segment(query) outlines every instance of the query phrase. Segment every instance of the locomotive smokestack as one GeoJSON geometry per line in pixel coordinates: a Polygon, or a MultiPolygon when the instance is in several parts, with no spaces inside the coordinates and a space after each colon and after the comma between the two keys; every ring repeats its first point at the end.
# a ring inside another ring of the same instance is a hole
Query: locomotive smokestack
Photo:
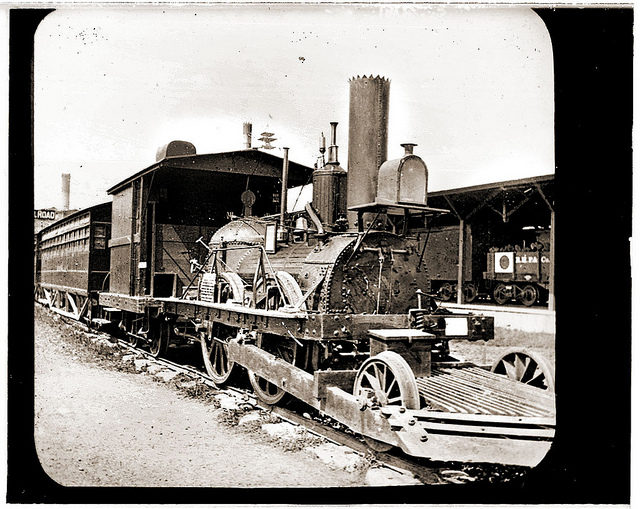
{"type": "Polygon", "coordinates": [[[417,144],[413,143],[404,143],[400,145],[405,149],[405,156],[413,154],[413,147],[417,146],[417,144]]]}
{"type": "Polygon", "coordinates": [[[70,204],[70,174],[66,173],[61,174],[62,180],[62,186],[63,210],[69,210],[70,204]]]}
{"type": "MultiPolygon", "coordinates": [[[[379,167],[387,158],[387,141],[390,81],[383,77],[358,77],[350,79],[349,134],[347,188],[347,203],[348,207],[374,202],[376,197],[378,172],[379,167]]],[[[348,211],[349,228],[353,228],[357,218],[357,213],[348,211]]],[[[365,223],[372,218],[371,214],[364,214],[365,223]]]]}
{"type": "Polygon", "coordinates": [[[251,148],[252,140],[252,124],[249,122],[244,122],[243,125],[243,131],[245,142],[244,141],[245,147],[245,149],[249,149],[251,148]]]}
{"type": "Polygon", "coordinates": [[[338,159],[338,148],[336,140],[336,134],[338,122],[330,122],[331,127],[330,142],[328,157],[328,164],[339,164],[338,159]]]}

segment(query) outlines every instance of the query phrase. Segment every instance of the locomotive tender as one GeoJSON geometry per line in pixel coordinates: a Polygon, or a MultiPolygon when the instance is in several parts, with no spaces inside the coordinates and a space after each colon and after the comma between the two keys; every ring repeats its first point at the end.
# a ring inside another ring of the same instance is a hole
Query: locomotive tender
{"type": "Polygon", "coordinates": [[[332,123],[328,160],[313,172],[313,199],[301,213],[285,213],[287,187],[305,182],[303,168],[289,174],[288,148],[284,157],[280,194],[266,169],[256,193],[246,194],[256,169],[246,172],[247,184],[219,191],[200,185],[191,197],[184,189],[199,184],[175,174],[197,167],[195,149],[181,141],[160,155],[160,163],[174,169],[154,182],[152,174],[114,202],[110,290],[98,295],[104,316],[96,322],[117,325],[134,341],[147,341],[155,355],[161,355],[170,343],[199,340],[208,374],[219,384],[225,384],[244,367],[256,395],[267,404],[277,404],[290,394],[365,436],[371,447],[381,451],[397,445],[409,454],[440,460],[536,465],[547,453],[554,435],[555,409],[552,375],[543,359],[515,350],[498,360],[491,371],[451,358],[448,345],[450,339],[485,340],[493,338],[493,319],[485,316],[450,312],[438,307],[430,291],[426,245],[411,234],[411,224],[448,211],[427,206],[427,166],[413,151],[413,144],[404,144],[404,156],[386,161],[386,133],[389,81],[381,77],[357,77],[350,80],[349,173],[340,166],[336,141],[337,122],[332,123]],[[185,266],[172,270],[169,283],[162,272],[158,243],[160,224],[189,236],[189,275],[185,266]],[[161,205],[166,192],[180,193],[190,206],[204,201],[190,218],[178,217],[178,205],[161,205]],[[242,213],[222,227],[218,199],[230,201],[232,194],[245,205],[242,213]],[[125,214],[127,229],[116,230],[116,214],[125,214]],[[263,217],[255,217],[260,199],[258,189],[262,190],[263,217]],[[277,201],[281,212],[272,211],[277,201]],[[211,234],[207,244],[201,237],[211,234]]]}

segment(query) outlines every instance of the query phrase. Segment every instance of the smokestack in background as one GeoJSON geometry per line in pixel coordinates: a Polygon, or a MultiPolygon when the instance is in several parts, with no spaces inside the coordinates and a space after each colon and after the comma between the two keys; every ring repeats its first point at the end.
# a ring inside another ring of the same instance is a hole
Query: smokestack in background
{"type": "Polygon", "coordinates": [[[252,124],[249,122],[244,122],[243,125],[243,130],[244,140],[245,149],[249,149],[251,148],[252,140],[252,124]]]}
{"type": "MultiPolygon", "coordinates": [[[[347,206],[350,207],[375,202],[377,190],[378,171],[381,165],[387,158],[387,146],[390,81],[382,76],[358,77],[350,79],[348,155],[347,190],[347,206]]],[[[357,212],[348,212],[349,229],[353,229],[357,219],[357,212]]],[[[364,225],[373,218],[372,214],[364,214],[364,225]]]]}
{"type": "Polygon", "coordinates": [[[62,180],[62,207],[64,211],[68,211],[70,206],[70,174],[66,173],[61,174],[62,180]]]}

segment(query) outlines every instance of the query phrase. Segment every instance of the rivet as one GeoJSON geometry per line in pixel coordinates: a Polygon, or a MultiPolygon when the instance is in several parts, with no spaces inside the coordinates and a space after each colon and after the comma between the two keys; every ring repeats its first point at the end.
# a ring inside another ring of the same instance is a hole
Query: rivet
{"type": "Polygon", "coordinates": [[[399,410],[400,413],[403,413],[407,410],[403,407],[400,407],[399,410]]]}
{"type": "Polygon", "coordinates": [[[415,425],[416,421],[415,419],[410,419],[408,422],[409,425],[411,426],[415,425]]]}
{"type": "Polygon", "coordinates": [[[422,435],[420,439],[422,441],[420,442],[424,442],[428,441],[428,436],[426,435],[422,435]]]}

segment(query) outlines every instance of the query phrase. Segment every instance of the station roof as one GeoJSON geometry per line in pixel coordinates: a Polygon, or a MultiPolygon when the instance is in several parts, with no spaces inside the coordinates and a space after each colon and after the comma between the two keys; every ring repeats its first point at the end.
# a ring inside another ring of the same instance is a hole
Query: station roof
{"type": "MultiPolygon", "coordinates": [[[[273,154],[254,149],[245,149],[234,151],[209,154],[166,157],[106,190],[108,194],[114,194],[134,181],[146,175],[161,169],[166,169],[192,171],[199,171],[279,178],[281,178],[283,158],[273,154]]],[[[313,168],[289,160],[288,186],[293,187],[310,183],[313,168]]]]}
{"type": "Polygon", "coordinates": [[[547,175],[460,188],[430,192],[428,196],[428,204],[432,207],[442,208],[450,210],[455,217],[466,221],[482,210],[494,211],[506,223],[515,212],[525,212],[533,207],[537,208],[542,207],[547,210],[553,210],[554,204],[554,181],[555,175],[547,175]]]}

